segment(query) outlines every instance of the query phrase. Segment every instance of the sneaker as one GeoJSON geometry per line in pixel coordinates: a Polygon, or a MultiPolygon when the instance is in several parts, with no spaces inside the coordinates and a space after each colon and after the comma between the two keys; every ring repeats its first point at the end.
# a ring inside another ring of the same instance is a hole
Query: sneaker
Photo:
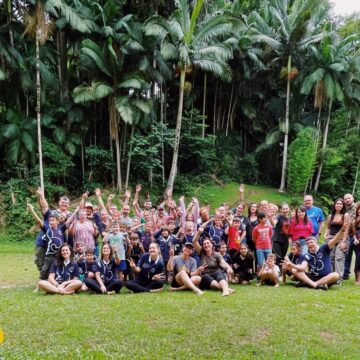
{"type": "Polygon", "coordinates": [[[347,275],[348,276],[343,276],[343,278],[341,279],[345,280],[349,280],[350,277],[347,275]]]}
{"type": "Polygon", "coordinates": [[[295,287],[299,288],[302,287],[306,287],[306,284],[300,281],[298,281],[295,283],[295,287]]]}
{"type": "Polygon", "coordinates": [[[328,290],[328,286],[326,285],[322,285],[318,284],[315,289],[318,289],[316,290],[320,289],[326,291],[328,290]]]}
{"type": "Polygon", "coordinates": [[[340,279],[336,281],[337,282],[333,284],[335,285],[341,286],[342,285],[342,281],[340,279]]]}

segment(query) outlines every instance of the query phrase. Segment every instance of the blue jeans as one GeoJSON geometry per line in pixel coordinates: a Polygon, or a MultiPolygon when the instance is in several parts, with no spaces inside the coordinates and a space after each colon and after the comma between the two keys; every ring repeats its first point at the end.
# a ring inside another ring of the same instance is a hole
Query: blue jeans
{"type": "Polygon", "coordinates": [[[350,271],[352,259],[354,249],[354,245],[353,244],[354,239],[353,235],[348,237],[349,241],[349,245],[348,252],[345,259],[344,270],[343,276],[344,278],[348,278],[350,274],[350,271]]]}
{"type": "Polygon", "coordinates": [[[268,249],[256,249],[257,263],[258,267],[259,266],[263,265],[265,261],[267,256],[272,253],[272,249],[270,248],[268,249]]]}

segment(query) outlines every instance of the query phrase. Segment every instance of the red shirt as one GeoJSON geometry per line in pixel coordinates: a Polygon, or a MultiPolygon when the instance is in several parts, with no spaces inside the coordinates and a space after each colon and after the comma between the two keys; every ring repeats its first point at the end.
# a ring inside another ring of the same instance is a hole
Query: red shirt
{"type": "Polygon", "coordinates": [[[254,229],[252,233],[252,237],[256,247],[256,249],[272,249],[271,238],[273,232],[272,230],[272,226],[259,224],[254,229]]]}
{"type": "Polygon", "coordinates": [[[229,250],[233,249],[238,250],[240,249],[240,240],[242,232],[242,231],[233,226],[230,226],[229,229],[228,234],[229,244],[228,242],[229,248],[229,250]]]}
{"type": "Polygon", "coordinates": [[[312,235],[313,231],[312,221],[308,219],[307,224],[304,224],[304,223],[300,218],[298,223],[297,224],[295,218],[292,218],[289,230],[289,234],[294,242],[300,238],[307,238],[312,235]]]}

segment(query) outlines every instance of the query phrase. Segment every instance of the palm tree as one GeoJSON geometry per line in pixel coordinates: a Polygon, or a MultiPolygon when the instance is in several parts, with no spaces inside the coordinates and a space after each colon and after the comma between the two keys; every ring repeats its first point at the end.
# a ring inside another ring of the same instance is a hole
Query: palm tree
{"type": "Polygon", "coordinates": [[[117,7],[113,8],[113,13],[105,15],[100,5],[98,6],[102,14],[103,26],[100,33],[105,36],[106,40],[102,48],[93,41],[89,39],[84,40],[82,44],[79,67],[87,72],[89,77],[94,80],[89,84],[84,84],[76,87],[73,91],[73,96],[75,103],[91,101],[98,101],[107,97],[109,120],[109,128],[111,140],[115,140],[116,152],[117,176],[117,190],[122,190],[121,162],[120,141],[120,118],[125,123],[132,124],[139,115],[139,111],[148,115],[151,109],[151,102],[146,95],[146,91],[150,86],[141,75],[133,73],[129,73],[124,77],[124,65],[125,57],[129,50],[134,44],[131,38],[132,15],[127,15],[119,20],[117,20],[117,7]]]}
{"type": "Polygon", "coordinates": [[[172,163],[168,183],[168,188],[172,190],[177,171],[177,167],[181,130],[184,95],[184,89],[186,73],[191,71],[192,66],[211,73],[228,82],[231,78],[231,71],[227,63],[233,54],[230,46],[219,42],[211,42],[220,35],[225,36],[231,32],[232,25],[228,18],[221,16],[215,17],[199,22],[199,17],[204,1],[205,0],[198,0],[194,2],[194,6],[191,12],[187,0],[178,0],[176,3],[176,9],[169,20],[159,16],[155,16],[149,19],[145,25],[145,33],[148,35],[153,35],[161,38],[161,52],[165,59],[170,60],[178,60],[177,69],[180,73],[179,90],[179,96],[172,163]]]}
{"type": "Polygon", "coordinates": [[[297,75],[298,69],[292,65],[294,64],[300,67],[303,61],[302,57],[310,44],[320,41],[322,35],[318,27],[319,22],[327,15],[328,8],[328,4],[324,1],[320,3],[312,0],[296,0],[292,2],[279,0],[270,0],[270,7],[264,7],[261,15],[256,12],[252,12],[250,19],[256,22],[256,28],[254,36],[260,42],[262,42],[274,50],[276,58],[272,58],[272,62],[277,62],[283,66],[282,74],[286,76],[286,99],[283,155],[281,181],[279,192],[285,191],[285,187],[289,128],[289,116],[291,89],[291,80],[297,75]]]}
{"type": "MultiPolygon", "coordinates": [[[[336,101],[343,101],[347,92],[348,98],[358,96],[357,100],[360,100],[358,92],[351,95],[351,84],[354,77],[351,73],[350,63],[356,63],[359,59],[359,53],[352,54],[353,50],[353,41],[360,39],[358,34],[341,39],[336,33],[332,32],[322,39],[320,47],[310,46],[309,49],[313,56],[314,62],[311,73],[305,78],[301,90],[302,93],[308,95],[315,86],[315,99],[321,103],[323,99],[327,100],[327,118],[323,134],[322,152],[314,186],[314,192],[318,190],[321,175],[324,161],[324,156],[326,148],[333,102],[336,101]]],[[[354,67],[355,74],[358,70],[354,67]]]]}
{"type": "Polygon", "coordinates": [[[36,124],[36,120],[26,118],[22,113],[8,109],[5,114],[6,123],[0,126],[0,141],[3,145],[3,152],[7,163],[12,166],[21,164],[27,168],[35,163],[35,153],[36,145],[35,140],[36,124]]]}
{"type": "Polygon", "coordinates": [[[26,17],[26,25],[24,35],[28,34],[35,37],[36,51],[36,99],[37,126],[38,148],[39,160],[40,182],[40,187],[44,192],[44,185],[42,144],[41,125],[41,87],[40,64],[40,46],[44,44],[48,38],[51,32],[52,25],[49,14],[50,15],[58,19],[59,15],[64,17],[71,27],[83,33],[90,32],[93,28],[91,22],[84,21],[77,11],[66,4],[64,0],[36,0],[35,7],[31,10],[26,17]]]}

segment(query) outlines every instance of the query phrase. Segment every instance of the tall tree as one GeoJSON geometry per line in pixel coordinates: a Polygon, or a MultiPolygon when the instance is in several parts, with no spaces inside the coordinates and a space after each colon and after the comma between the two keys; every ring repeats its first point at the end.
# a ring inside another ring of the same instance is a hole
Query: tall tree
{"type": "Polygon", "coordinates": [[[159,16],[152,17],[145,25],[145,33],[148,35],[154,35],[162,39],[161,46],[161,52],[165,59],[178,61],[177,68],[180,74],[179,89],[179,96],[177,113],[173,155],[170,173],[168,180],[168,188],[172,189],[174,184],[177,168],[181,130],[184,99],[184,90],[186,73],[191,71],[192,66],[210,72],[226,81],[231,80],[231,71],[227,63],[233,54],[230,46],[219,42],[210,42],[211,40],[216,39],[219,35],[223,36],[231,32],[232,25],[228,18],[221,16],[215,18],[205,19],[200,22],[199,17],[204,1],[200,0],[195,1],[192,11],[191,11],[187,0],[176,0],[176,9],[172,15],[168,20],[159,16]]]}
{"type": "Polygon", "coordinates": [[[264,42],[274,50],[277,57],[271,59],[273,62],[278,63],[285,68],[287,82],[286,83],[286,99],[283,154],[281,180],[279,191],[281,192],[285,191],[285,185],[286,175],[289,127],[289,113],[291,93],[291,88],[290,83],[293,77],[296,76],[298,69],[292,69],[294,63],[298,68],[302,61],[302,57],[310,44],[320,41],[322,34],[317,24],[327,15],[328,5],[324,0],[319,3],[311,0],[296,0],[292,2],[285,0],[270,0],[270,7],[263,7],[261,14],[252,11],[251,18],[257,23],[255,36],[260,42],[264,42]]]}

